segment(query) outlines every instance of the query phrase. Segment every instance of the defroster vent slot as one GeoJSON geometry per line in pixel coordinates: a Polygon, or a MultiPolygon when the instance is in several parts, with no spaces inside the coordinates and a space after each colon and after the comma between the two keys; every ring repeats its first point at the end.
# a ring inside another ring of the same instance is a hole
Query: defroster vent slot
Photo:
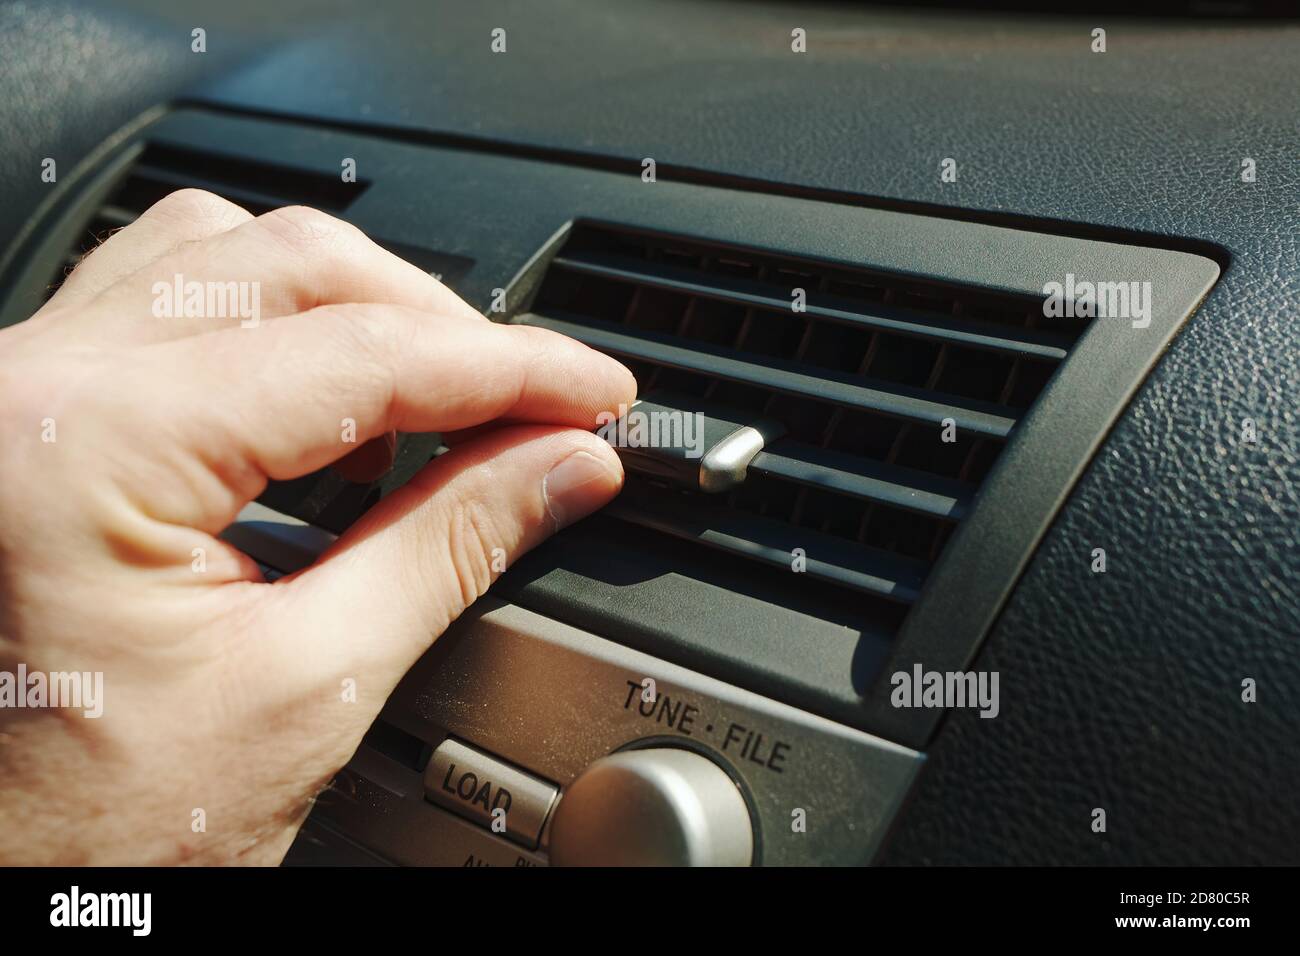
{"type": "Polygon", "coordinates": [[[88,223],[75,244],[69,249],[62,269],[47,290],[47,300],[81,259],[118,229],[130,224],[151,206],[172,192],[186,188],[203,189],[221,196],[257,215],[287,205],[307,205],[337,214],[347,208],[369,184],[364,181],[344,182],[341,177],[262,161],[159,144],[149,144],[88,223]]]}

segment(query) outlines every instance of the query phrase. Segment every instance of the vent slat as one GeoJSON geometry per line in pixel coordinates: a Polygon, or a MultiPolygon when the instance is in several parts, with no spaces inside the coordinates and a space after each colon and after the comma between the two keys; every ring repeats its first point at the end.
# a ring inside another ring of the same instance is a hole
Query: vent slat
{"type": "Polygon", "coordinates": [[[601,321],[576,321],[551,315],[528,314],[521,317],[522,322],[559,332],[598,349],[631,359],[717,377],[743,384],[926,424],[939,425],[951,417],[960,431],[1004,440],[1015,426],[1012,410],[990,405],[979,406],[943,403],[919,397],[916,391],[899,386],[881,387],[866,380],[819,370],[806,371],[795,364],[759,356],[735,357],[745,354],[696,342],[681,344],[675,337],[629,330],[601,321]]]}
{"type": "Polygon", "coordinates": [[[332,211],[343,210],[369,186],[368,181],[345,182],[337,170],[329,174],[314,170],[259,161],[236,155],[200,152],[155,142],[149,146],[133,169],[132,176],[143,187],[153,184],[164,186],[166,191],[187,186],[196,186],[233,199],[237,196],[248,197],[249,202],[271,208],[282,205],[300,203],[332,211]]]}
{"type": "Polygon", "coordinates": [[[793,442],[780,441],[755,456],[749,466],[749,471],[927,515],[956,521],[964,517],[974,494],[974,488],[965,482],[951,481],[903,468],[793,442]]]}
{"type": "Polygon", "coordinates": [[[925,563],[806,529],[796,528],[749,514],[706,508],[630,483],[621,496],[605,510],[607,514],[633,524],[784,569],[792,569],[795,549],[801,549],[806,557],[805,573],[808,577],[908,604],[915,602],[929,567],[925,563]]]}
{"type": "Polygon", "coordinates": [[[96,215],[95,222],[91,229],[97,230],[103,228],[117,228],[126,226],[133,222],[139,215],[138,211],[129,210],[115,205],[106,205],[100,209],[96,215]]]}
{"type": "MultiPolygon", "coordinates": [[[[905,312],[878,305],[864,309],[820,291],[816,303],[809,301],[801,315],[809,318],[1023,357],[1059,362],[1068,354],[1069,339],[1062,335],[1031,329],[1018,330],[1014,339],[996,325],[927,316],[923,319],[905,312]]],[[[711,299],[722,302],[781,313],[792,313],[790,300],[771,296],[770,286],[712,273],[707,275],[708,283],[693,279],[691,271],[657,263],[627,261],[590,254],[557,256],[552,266],[588,275],[711,299]]]]}

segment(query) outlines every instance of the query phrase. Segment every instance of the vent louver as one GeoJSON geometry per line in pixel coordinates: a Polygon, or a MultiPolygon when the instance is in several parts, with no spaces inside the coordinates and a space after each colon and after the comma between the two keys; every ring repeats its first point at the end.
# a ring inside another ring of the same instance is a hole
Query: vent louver
{"type": "Polygon", "coordinates": [[[82,258],[114,231],[130,224],[149,207],[170,193],[183,188],[202,188],[235,202],[256,215],[286,205],[303,204],[331,212],[341,212],[367,187],[367,182],[344,183],[338,175],[326,175],[297,168],[150,143],[84,229],[80,238],[69,251],[61,272],[47,290],[46,299],[53,295],[61,282],[82,258]]]}
{"type": "Polygon", "coordinates": [[[896,627],[1014,428],[1084,329],[1083,321],[1040,329],[1041,303],[974,289],[785,258],[777,254],[579,224],[552,261],[528,312],[515,320],[556,330],[620,358],[634,371],[642,393],[667,388],[781,421],[787,434],[755,457],[744,485],[723,497],[671,489],[634,477],[610,512],[623,521],[773,566],[788,568],[801,548],[808,576],[879,600],[882,625],[896,627]],[[804,311],[791,308],[797,290],[803,290],[804,311]],[[946,422],[954,426],[953,441],[942,441],[946,422]]]}

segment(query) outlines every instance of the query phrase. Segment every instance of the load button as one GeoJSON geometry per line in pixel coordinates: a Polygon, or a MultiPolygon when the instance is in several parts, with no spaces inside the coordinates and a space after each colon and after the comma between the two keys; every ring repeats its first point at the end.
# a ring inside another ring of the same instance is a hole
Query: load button
{"type": "Polygon", "coordinates": [[[426,797],[433,802],[506,836],[530,848],[536,848],[547,816],[557,796],[557,788],[456,740],[446,739],[434,752],[426,770],[424,780],[426,797]]]}

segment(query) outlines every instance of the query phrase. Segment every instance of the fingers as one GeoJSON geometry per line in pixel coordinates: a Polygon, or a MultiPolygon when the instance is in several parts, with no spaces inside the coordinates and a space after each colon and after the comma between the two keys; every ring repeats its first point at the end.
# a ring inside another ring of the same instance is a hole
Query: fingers
{"type": "Polygon", "coordinates": [[[433,277],[377,245],[354,226],[319,211],[302,206],[277,209],[179,248],[133,273],[102,294],[113,314],[96,328],[115,342],[151,343],[200,334],[234,325],[250,331],[266,321],[333,303],[375,302],[402,306],[484,323],[486,319],[433,277]]]}
{"type": "Polygon", "coordinates": [[[247,210],[214,194],[199,189],[184,189],[172,193],[157,202],[130,224],[116,232],[84,258],[67,278],[45,308],[60,308],[85,302],[187,243],[199,241],[228,231],[254,218],[247,210]]]}
{"type": "Polygon", "coordinates": [[[277,652],[301,661],[310,654],[320,656],[334,668],[355,668],[347,672],[376,674],[385,682],[384,695],[439,633],[519,557],[558,530],[600,508],[620,491],[623,475],[619,459],[609,445],[590,433],[546,426],[510,426],[441,455],[402,488],[375,506],[313,567],[288,583],[285,613],[298,622],[298,627],[281,629],[286,641],[305,641],[309,646],[282,647],[277,652]],[[339,626],[340,621],[366,622],[364,632],[339,626]]]}
{"type": "MultiPolygon", "coordinates": [[[[618,362],[562,335],[530,327],[452,320],[403,307],[355,304],[324,307],[269,323],[254,336],[238,328],[158,346],[151,363],[183,369],[183,390],[171,386],[165,393],[143,381],[137,401],[173,410],[169,416],[191,450],[217,474],[286,479],[308,474],[390,431],[427,432],[461,429],[500,418],[594,429],[600,413],[634,401],[636,384],[630,372],[618,362]]],[[[233,517],[228,500],[214,514],[168,514],[168,520],[193,521],[216,534],[233,517]]],[[[257,486],[238,490],[251,498],[257,486]]]]}

